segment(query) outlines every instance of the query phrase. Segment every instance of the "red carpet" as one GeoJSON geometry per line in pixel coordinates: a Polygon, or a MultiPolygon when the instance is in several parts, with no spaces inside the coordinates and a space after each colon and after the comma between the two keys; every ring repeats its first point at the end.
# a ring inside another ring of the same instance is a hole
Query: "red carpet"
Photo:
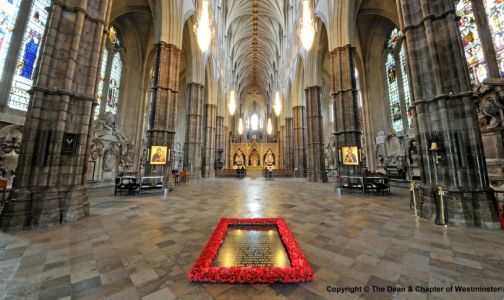
{"type": "Polygon", "coordinates": [[[314,279],[314,273],[284,219],[280,218],[269,218],[267,219],[221,219],[214,232],[211,238],[206,245],[188,276],[189,281],[199,282],[246,283],[270,283],[279,282],[288,283],[310,281],[314,279]],[[279,268],[281,267],[216,267],[212,265],[223,242],[229,225],[276,225],[280,236],[290,260],[291,267],[279,268]]]}

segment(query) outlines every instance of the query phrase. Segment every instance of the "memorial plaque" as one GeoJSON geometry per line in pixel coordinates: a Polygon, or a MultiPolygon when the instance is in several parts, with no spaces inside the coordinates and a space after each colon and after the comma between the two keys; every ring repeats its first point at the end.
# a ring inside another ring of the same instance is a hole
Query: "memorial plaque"
{"type": "Polygon", "coordinates": [[[237,224],[229,225],[223,242],[213,263],[213,267],[277,267],[286,268],[291,267],[289,257],[278,231],[277,225],[273,224],[241,225],[237,224]]]}

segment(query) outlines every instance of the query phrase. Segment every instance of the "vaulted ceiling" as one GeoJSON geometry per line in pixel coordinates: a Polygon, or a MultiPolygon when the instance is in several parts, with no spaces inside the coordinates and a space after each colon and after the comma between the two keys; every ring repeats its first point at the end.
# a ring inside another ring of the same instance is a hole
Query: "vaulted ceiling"
{"type": "Polygon", "coordinates": [[[273,80],[275,72],[277,72],[281,48],[281,43],[284,30],[284,0],[228,0],[226,5],[227,13],[227,21],[225,31],[230,41],[231,48],[230,53],[233,74],[238,90],[245,93],[255,91],[262,93],[266,93],[273,80]]]}

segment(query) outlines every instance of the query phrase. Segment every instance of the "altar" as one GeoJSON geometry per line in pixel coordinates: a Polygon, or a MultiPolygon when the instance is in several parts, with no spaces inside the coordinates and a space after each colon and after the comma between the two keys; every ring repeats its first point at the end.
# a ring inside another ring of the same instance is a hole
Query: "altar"
{"type": "Polygon", "coordinates": [[[280,169],[280,160],[279,145],[276,143],[258,143],[254,141],[250,143],[232,143],[231,146],[230,156],[228,161],[231,162],[231,168],[233,169],[244,168],[250,171],[254,171],[255,170],[260,171],[265,168],[280,169]]]}

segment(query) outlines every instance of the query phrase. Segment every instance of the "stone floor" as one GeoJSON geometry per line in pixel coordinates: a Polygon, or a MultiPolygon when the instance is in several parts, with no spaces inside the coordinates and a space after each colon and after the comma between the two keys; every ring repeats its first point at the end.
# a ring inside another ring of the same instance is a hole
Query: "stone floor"
{"type": "Polygon", "coordinates": [[[0,233],[0,299],[56,299],[60,298],[89,299],[263,299],[504,299],[504,293],[440,293],[402,292],[398,293],[364,292],[339,294],[327,292],[328,287],[414,287],[447,287],[452,286],[483,287],[504,287],[504,234],[499,231],[439,227],[426,220],[416,220],[409,210],[407,194],[396,189],[390,197],[376,196],[344,195],[338,198],[331,184],[312,184],[299,179],[276,179],[272,181],[248,178],[240,181],[233,179],[216,179],[179,187],[166,198],[160,195],[124,196],[114,197],[111,189],[91,191],[91,217],[77,223],[49,229],[14,233],[0,233]],[[300,284],[274,284],[241,285],[188,283],[186,276],[221,217],[279,217],[284,217],[316,273],[315,282],[300,284]]]}

